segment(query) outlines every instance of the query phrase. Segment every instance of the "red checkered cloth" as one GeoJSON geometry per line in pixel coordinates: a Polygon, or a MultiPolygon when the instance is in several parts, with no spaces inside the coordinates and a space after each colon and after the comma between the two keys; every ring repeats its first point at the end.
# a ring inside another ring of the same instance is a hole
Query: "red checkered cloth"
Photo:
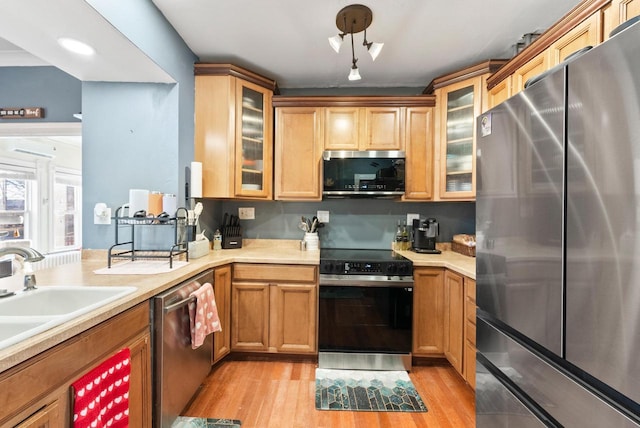
{"type": "Polygon", "coordinates": [[[124,428],[129,427],[129,389],[130,367],[130,350],[126,347],[84,375],[72,384],[74,401],[73,428],[101,428],[105,427],[124,428]]]}

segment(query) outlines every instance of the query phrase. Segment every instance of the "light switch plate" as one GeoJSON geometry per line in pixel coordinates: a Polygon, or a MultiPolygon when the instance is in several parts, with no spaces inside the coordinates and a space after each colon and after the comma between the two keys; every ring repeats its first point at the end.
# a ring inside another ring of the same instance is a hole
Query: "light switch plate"
{"type": "Polygon", "coordinates": [[[329,223],[330,213],[329,211],[324,211],[318,210],[317,213],[317,217],[319,222],[322,223],[329,223]]]}
{"type": "Polygon", "coordinates": [[[255,219],[255,208],[253,207],[241,207],[239,208],[238,209],[238,215],[239,219],[244,220],[251,220],[255,219]]]}
{"type": "Polygon", "coordinates": [[[413,225],[413,221],[414,219],[418,219],[419,221],[420,215],[421,214],[409,213],[407,215],[407,224],[408,226],[412,226],[413,225]]]}

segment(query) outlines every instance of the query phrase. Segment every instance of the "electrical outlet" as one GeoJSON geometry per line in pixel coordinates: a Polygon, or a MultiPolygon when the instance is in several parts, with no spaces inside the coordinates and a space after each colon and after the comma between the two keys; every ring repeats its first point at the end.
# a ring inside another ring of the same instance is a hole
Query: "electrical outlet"
{"type": "Polygon", "coordinates": [[[239,219],[244,220],[251,220],[255,219],[255,208],[253,207],[240,207],[242,208],[238,208],[238,213],[239,219]]]}
{"type": "Polygon", "coordinates": [[[318,210],[317,213],[317,217],[319,222],[322,223],[329,223],[329,219],[330,215],[329,216],[329,211],[322,211],[318,210]]]}
{"type": "Polygon", "coordinates": [[[111,225],[111,208],[107,207],[105,203],[97,203],[94,208],[94,224],[99,225],[111,225]]]}
{"type": "Polygon", "coordinates": [[[408,226],[412,226],[413,224],[413,220],[415,219],[419,220],[421,214],[409,213],[407,215],[407,224],[408,226]]]}

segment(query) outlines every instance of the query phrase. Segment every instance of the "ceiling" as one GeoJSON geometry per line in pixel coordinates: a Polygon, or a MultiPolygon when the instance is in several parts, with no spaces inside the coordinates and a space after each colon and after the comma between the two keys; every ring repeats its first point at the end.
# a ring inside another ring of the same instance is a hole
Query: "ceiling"
{"type": "MultiPolygon", "coordinates": [[[[578,0],[492,0],[488,2],[473,0],[369,0],[363,3],[373,11],[373,21],[367,31],[367,40],[386,44],[374,63],[362,45],[363,33],[354,34],[355,53],[363,80],[352,82],[347,79],[351,64],[350,40],[347,36],[339,54],[335,53],[328,44],[328,37],[338,34],[336,13],[351,2],[343,0],[280,0],[273,2],[258,0],[151,0],[202,62],[231,62],[276,80],[280,88],[380,88],[425,87],[433,78],[491,58],[510,58],[512,47],[524,34],[544,30],[578,4],[578,0]]],[[[0,36],[11,43],[0,40],[0,66],[51,64],[82,80],[127,81],[172,81],[168,76],[130,42],[88,4],[93,0],[30,0],[0,0],[3,10],[0,16],[0,36]],[[77,61],[67,55],[56,54],[55,38],[62,30],[98,44],[100,67],[94,67],[77,61]]]]}

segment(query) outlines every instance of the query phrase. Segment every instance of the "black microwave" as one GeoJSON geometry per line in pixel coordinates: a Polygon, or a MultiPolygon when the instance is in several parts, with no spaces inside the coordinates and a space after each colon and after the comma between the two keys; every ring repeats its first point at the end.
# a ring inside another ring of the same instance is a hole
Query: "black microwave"
{"type": "Polygon", "coordinates": [[[402,196],[405,191],[405,151],[323,151],[323,196],[328,198],[361,197],[386,197],[390,198],[402,196]]]}

